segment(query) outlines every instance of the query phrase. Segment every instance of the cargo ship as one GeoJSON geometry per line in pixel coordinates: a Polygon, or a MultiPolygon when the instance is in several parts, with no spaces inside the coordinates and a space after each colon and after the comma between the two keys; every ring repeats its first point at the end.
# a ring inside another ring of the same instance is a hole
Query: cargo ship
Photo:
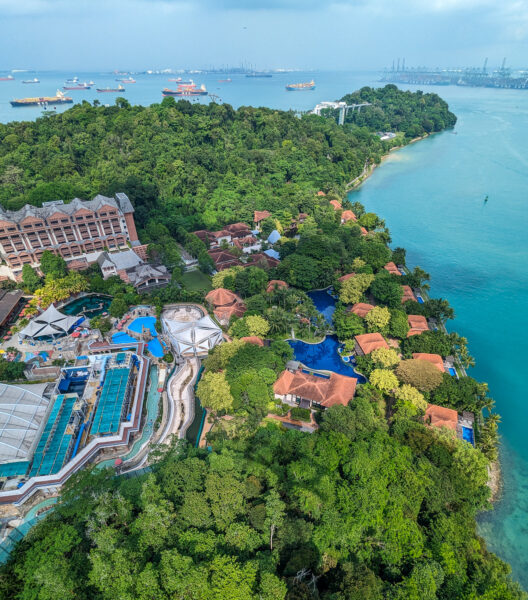
{"type": "Polygon", "coordinates": [[[25,84],[33,84],[40,83],[40,80],[36,78],[35,78],[31,80],[23,80],[22,83],[25,84]]]}
{"type": "Polygon", "coordinates": [[[109,92],[115,92],[113,93],[120,92],[124,92],[127,90],[121,85],[120,85],[116,88],[109,88],[111,87],[103,88],[96,88],[96,91],[100,93],[109,92]]]}
{"type": "Polygon", "coordinates": [[[81,84],[64,85],[62,90],[69,90],[67,91],[76,90],[88,90],[92,88],[93,82],[87,83],[85,82],[81,84]]]}
{"type": "Polygon", "coordinates": [[[164,88],[161,93],[164,97],[168,96],[187,97],[200,96],[209,95],[203,83],[198,89],[194,83],[192,84],[180,84],[176,90],[172,90],[168,88],[164,88]]]}
{"type": "Polygon", "coordinates": [[[184,80],[180,77],[176,78],[169,78],[168,81],[171,82],[175,82],[184,85],[190,85],[194,84],[194,82],[191,78],[191,80],[184,80]]]}
{"type": "Polygon", "coordinates": [[[68,104],[73,103],[73,99],[64,95],[60,90],[57,90],[55,97],[39,97],[16,99],[9,102],[13,107],[28,106],[36,106],[40,105],[43,106],[61,104],[68,104]]]}
{"type": "Polygon", "coordinates": [[[135,84],[136,82],[136,80],[131,77],[126,78],[128,79],[120,79],[121,83],[126,84],[135,84]]]}
{"type": "Polygon", "coordinates": [[[0,81],[13,81],[15,78],[11,75],[6,76],[0,77],[0,81]]]}
{"type": "Polygon", "coordinates": [[[291,84],[286,85],[286,90],[289,91],[299,91],[314,90],[315,88],[315,83],[313,79],[312,81],[308,82],[301,83],[291,84]]]}

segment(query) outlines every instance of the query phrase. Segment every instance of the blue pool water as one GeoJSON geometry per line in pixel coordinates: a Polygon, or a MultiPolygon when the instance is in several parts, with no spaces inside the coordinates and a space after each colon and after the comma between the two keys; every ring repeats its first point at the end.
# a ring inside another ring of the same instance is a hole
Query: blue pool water
{"type": "Polygon", "coordinates": [[[127,334],[123,332],[119,332],[121,333],[116,333],[112,335],[112,342],[118,344],[128,343],[131,342],[136,343],[137,341],[133,338],[127,334]]]}
{"type": "Polygon", "coordinates": [[[133,320],[127,327],[129,329],[137,333],[141,333],[144,327],[150,330],[150,331],[153,336],[157,336],[157,332],[155,326],[156,318],[152,316],[148,316],[144,317],[139,317],[133,320]]]}
{"type": "Polygon", "coordinates": [[[471,428],[466,427],[462,427],[462,435],[464,440],[472,444],[473,445],[474,444],[474,440],[473,429],[471,428]]]}
{"type": "Polygon", "coordinates": [[[456,376],[456,371],[453,367],[449,367],[448,370],[449,374],[453,376],[456,376]]]}
{"type": "Polygon", "coordinates": [[[338,352],[339,342],[336,336],[327,336],[323,342],[316,344],[310,344],[297,340],[289,340],[289,344],[293,348],[295,359],[299,361],[307,367],[312,369],[327,370],[335,372],[344,375],[357,378],[359,383],[363,383],[366,381],[364,377],[354,371],[352,362],[347,363],[343,362],[338,352]]]}
{"type": "Polygon", "coordinates": [[[308,293],[308,295],[312,300],[316,308],[324,317],[329,323],[332,323],[332,317],[335,310],[335,301],[329,293],[325,290],[316,290],[308,293]]]}

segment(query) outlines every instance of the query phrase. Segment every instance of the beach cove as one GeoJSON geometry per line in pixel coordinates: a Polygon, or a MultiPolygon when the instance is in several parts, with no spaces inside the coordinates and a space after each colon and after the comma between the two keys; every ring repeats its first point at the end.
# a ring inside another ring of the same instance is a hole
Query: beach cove
{"type": "Polygon", "coordinates": [[[500,431],[502,439],[501,458],[503,489],[493,511],[482,514],[479,520],[480,531],[491,549],[512,565],[514,577],[526,587],[528,583],[528,538],[526,527],[528,516],[528,448],[524,431],[528,414],[524,400],[523,371],[528,356],[523,341],[523,326],[528,299],[528,278],[525,268],[528,257],[528,244],[525,233],[528,225],[528,209],[525,191],[528,175],[522,150],[528,131],[528,111],[519,108],[519,93],[495,90],[447,88],[441,92],[458,118],[456,128],[391,153],[364,183],[348,195],[351,200],[360,202],[384,218],[391,232],[394,246],[406,246],[408,265],[419,265],[431,274],[431,296],[447,298],[456,311],[456,320],[448,323],[448,328],[468,338],[470,353],[476,358],[476,367],[468,372],[477,379],[487,382],[502,420],[500,431]]]}

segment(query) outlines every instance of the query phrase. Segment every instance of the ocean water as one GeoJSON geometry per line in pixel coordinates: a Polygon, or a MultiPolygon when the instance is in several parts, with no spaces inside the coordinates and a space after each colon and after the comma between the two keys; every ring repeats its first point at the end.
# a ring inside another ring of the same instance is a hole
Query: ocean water
{"type": "MultiPolygon", "coordinates": [[[[500,429],[502,437],[501,459],[504,477],[504,494],[493,510],[481,516],[479,526],[491,549],[512,565],[514,577],[528,589],[528,437],[526,433],[528,417],[524,376],[528,362],[527,334],[528,281],[528,92],[524,91],[422,86],[425,91],[434,91],[445,98],[459,119],[455,130],[436,135],[393,153],[362,187],[350,195],[382,216],[391,230],[394,244],[407,247],[409,265],[418,264],[431,273],[431,294],[449,299],[458,315],[452,327],[469,339],[470,349],[478,362],[472,376],[487,382],[503,420],[500,429]]],[[[268,79],[255,79],[233,74],[231,83],[219,83],[224,76],[193,75],[196,84],[205,84],[210,92],[234,106],[249,105],[300,111],[308,110],[321,100],[334,100],[364,85],[377,86],[376,73],[344,72],[277,74],[268,79]],[[312,80],[317,83],[314,91],[288,92],[283,88],[287,83],[312,80]]],[[[36,119],[43,113],[39,107],[12,108],[8,101],[16,97],[53,95],[66,78],[78,75],[81,82],[92,80],[100,87],[117,85],[114,75],[98,73],[50,73],[17,74],[15,82],[0,82],[0,122],[36,119]],[[40,77],[41,84],[25,85],[20,80],[40,77]]],[[[117,95],[123,95],[133,104],[148,104],[161,101],[161,88],[175,85],[164,75],[136,75],[137,84],[126,85],[126,92],[119,94],[98,94],[95,90],[66,92],[78,101],[98,99],[102,103],[113,103],[117,95]]]]}

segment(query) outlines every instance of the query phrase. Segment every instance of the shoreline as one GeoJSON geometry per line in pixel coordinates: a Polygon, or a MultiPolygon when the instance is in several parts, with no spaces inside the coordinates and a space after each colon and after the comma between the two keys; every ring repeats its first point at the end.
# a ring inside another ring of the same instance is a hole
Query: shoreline
{"type": "Polygon", "coordinates": [[[487,484],[491,492],[490,496],[489,501],[493,504],[501,499],[503,488],[503,480],[501,466],[499,458],[489,464],[488,469],[488,480],[487,484]]]}
{"type": "MultiPolygon", "coordinates": [[[[426,135],[414,138],[406,144],[392,147],[387,153],[382,156],[379,164],[374,163],[364,167],[363,171],[354,179],[345,186],[345,193],[348,193],[356,189],[369,178],[370,178],[376,168],[381,166],[386,159],[390,156],[392,152],[399,150],[419,141],[421,141],[429,137],[434,134],[424,134],[426,135]]],[[[433,132],[436,133],[443,133],[441,132],[433,132]]]]}

